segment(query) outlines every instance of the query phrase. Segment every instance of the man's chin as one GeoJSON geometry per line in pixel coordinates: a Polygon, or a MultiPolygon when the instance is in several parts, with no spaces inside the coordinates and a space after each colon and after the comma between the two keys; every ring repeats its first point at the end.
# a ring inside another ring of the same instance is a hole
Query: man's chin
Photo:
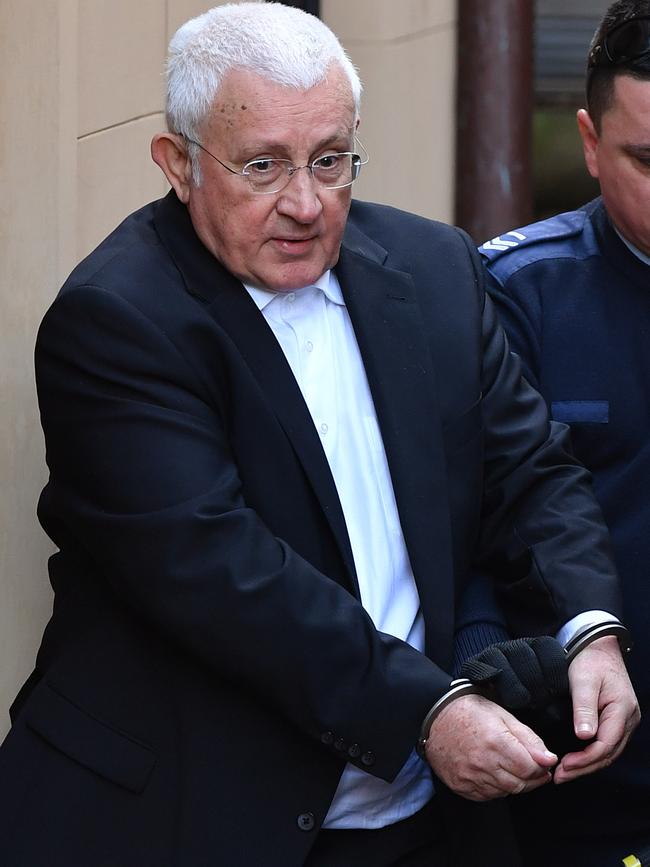
{"type": "Polygon", "coordinates": [[[315,263],[301,262],[285,263],[269,269],[268,273],[262,273],[258,276],[256,284],[264,288],[277,293],[288,293],[315,283],[331,266],[326,262],[320,261],[315,263]]]}

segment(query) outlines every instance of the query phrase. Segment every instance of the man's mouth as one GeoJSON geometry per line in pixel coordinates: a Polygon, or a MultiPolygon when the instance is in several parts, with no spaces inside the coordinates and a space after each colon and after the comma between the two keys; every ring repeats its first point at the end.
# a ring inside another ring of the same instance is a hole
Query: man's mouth
{"type": "Polygon", "coordinates": [[[302,238],[278,237],[273,239],[275,245],[279,247],[284,252],[289,254],[298,255],[308,251],[310,247],[316,239],[316,236],[310,236],[302,238]]]}

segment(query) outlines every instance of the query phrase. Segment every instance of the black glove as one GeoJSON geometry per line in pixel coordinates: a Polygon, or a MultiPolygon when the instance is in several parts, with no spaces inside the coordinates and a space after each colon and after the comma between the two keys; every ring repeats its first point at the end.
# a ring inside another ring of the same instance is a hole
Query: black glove
{"type": "Polygon", "coordinates": [[[570,697],[566,654],[562,646],[550,635],[512,640],[491,645],[463,663],[459,674],[484,688],[484,694],[511,712],[540,736],[548,748],[559,755],[584,748],[585,742],[576,738],[573,728],[572,706],[570,697]]]}

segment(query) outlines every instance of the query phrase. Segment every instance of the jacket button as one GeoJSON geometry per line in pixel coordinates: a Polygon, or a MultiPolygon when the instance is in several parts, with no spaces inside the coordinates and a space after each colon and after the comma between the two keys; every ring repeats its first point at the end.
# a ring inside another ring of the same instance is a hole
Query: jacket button
{"type": "Polygon", "coordinates": [[[315,818],[313,813],[309,812],[299,814],[297,818],[297,822],[298,828],[302,831],[308,832],[313,830],[315,826],[315,818]]]}
{"type": "Polygon", "coordinates": [[[347,749],[347,745],[344,739],[339,737],[334,743],[335,750],[343,752],[347,749]]]}
{"type": "Polygon", "coordinates": [[[366,766],[371,766],[375,763],[376,759],[375,754],[371,751],[366,751],[361,757],[361,762],[366,766]]]}
{"type": "Polygon", "coordinates": [[[334,741],[334,734],[330,731],[326,731],[321,734],[321,742],[325,745],[331,745],[334,741]]]}
{"type": "Polygon", "coordinates": [[[355,759],[359,757],[361,753],[361,749],[360,745],[355,743],[348,748],[348,756],[353,759],[355,759]]]}

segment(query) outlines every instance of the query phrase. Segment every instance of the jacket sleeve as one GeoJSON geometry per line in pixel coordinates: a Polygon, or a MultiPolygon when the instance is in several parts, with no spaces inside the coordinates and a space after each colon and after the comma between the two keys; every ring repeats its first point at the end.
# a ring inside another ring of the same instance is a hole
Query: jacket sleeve
{"type": "Polygon", "coordinates": [[[359,602],[339,584],[324,575],[273,534],[244,501],[222,409],[208,401],[199,377],[166,334],[131,303],[102,288],[84,286],[65,290],[46,315],[36,347],[37,380],[50,476],[38,510],[45,528],[62,550],[81,546],[94,564],[93,578],[183,652],[191,653],[217,677],[229,679],[318,742],[328,730],[375,753],[375,765],[363,769],[389,780],[399,771],[414,746],[423,715],[448,686],[450,677],[407,644],[377,631],[359,602]]]}
{"type": "MultiPolygon", "coordinates": [[[[483,349],[484,494],[480,536],[476,558],[478,566],[489,570],[495,577],[511,630],[517,634],[553,634],[569,619],[584,610],[603,609],[620,617],[621,605],[618,579],[613,561],[608,532],[591,488],[591,476],[572,455],[568,427],[550,421],[544,400],[522,375],[521,360],[510,351],[508,341],[496,316],[493,303],[486,294],[483,319],[483,349]]],[[[483,285],[484,271],[477,261],[476,270],[479,286],[483,285]]],[[[526,331],[525,322],[521,327],[522,336],[526,331]]]]}

